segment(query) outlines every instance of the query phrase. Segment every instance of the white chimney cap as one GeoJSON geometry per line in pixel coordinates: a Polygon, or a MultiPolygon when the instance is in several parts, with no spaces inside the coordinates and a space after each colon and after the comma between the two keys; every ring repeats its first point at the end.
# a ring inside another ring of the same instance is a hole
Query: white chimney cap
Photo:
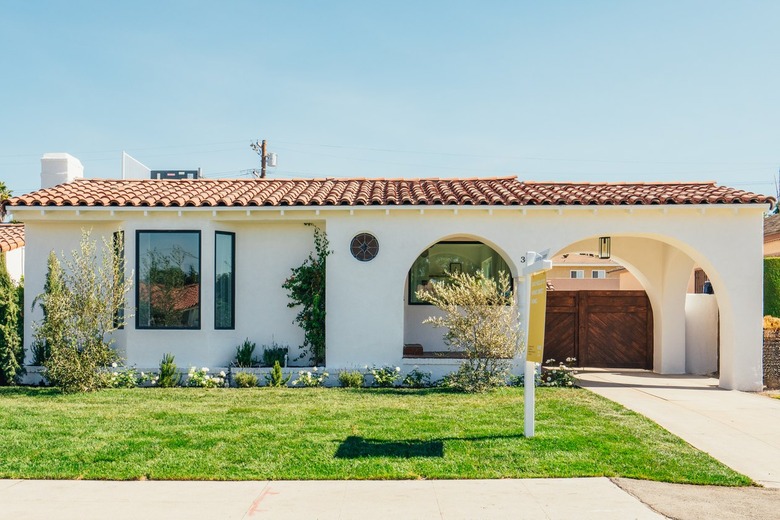
{"type": "Polygon", "coordinates": [[[63,183],[70,182],[78,178],[83,178],[83,165],[77,158],[67,153],[45,153],[41,159],[41,188],[49,188],[63,183]]]}

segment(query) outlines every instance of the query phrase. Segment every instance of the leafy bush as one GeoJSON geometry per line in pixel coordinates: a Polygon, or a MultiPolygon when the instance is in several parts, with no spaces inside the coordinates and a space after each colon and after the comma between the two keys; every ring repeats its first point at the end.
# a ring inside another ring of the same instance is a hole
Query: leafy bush
{"type": "Polygon", "coordinates": [[[208,367],[203,367],[199,370],[195,367],[190,367],[188,374],[187,386],[191,387],[210,388],[215,388],[224,387],[226,384],[226,375],[224,371],[215,376],[210,375],[208,367]]]}
{"type": "Polygon", "coordinates": [[[326,313],[325,304],[326,258],[332,252],[328,249],[329,243],[325,233],[310,223],[305,224],[314,227],[314,233],[315,251],[310,253],[302,265],[292,269],[292,275],[283,283],[282,288],[287,289],[290,302],[286,305],[291,308],[298,306],[302,307],[295,319],[295,323],[299,324],[304,331],[304,349],[307,350],[311,361],[317,365],[325,363],[325,319],[326,313]]]}
{"type": "Polygon", "coordinates": [[[268,367],[273,367],[278,362],[281,366],[285,361],[285,357],[288,355],[289,347],[280,345],[274,342],[269,346],[263,346],[262,362],[261,366],[268,367]]]}
{"type": "Polygon", "coordinates": [[[6,265],[5,253],[0,252],[0,385],[16,384],[18,378],[24,371],[24,350],[22,340],[19,331],[19,320],[23,320],[22,313],[23,307],[19,307],[18,296],[18,290],[8,273],[6,265]]]}
{"type": "Polygon", "coordinates": [[[444,312],[444,316],[430,317],[423,322],[446,329],[443,340],[453,350],[463,352],[466,358],[456,373],[451,375],[448,383],[461,390],[471,392],[480,392],[499,386],[505,385],[510,373],[512,359],[520,350],[519,314],[510,287],[509,276],[502,271],[497,282],[478,272],[474,276],[467,273],[452,273],[446,283],[429,284],[428,290],[417,292],[417,297],[421,300],[432,304],[444,312]]]}
{"type": "Polygon", "coordinates": [[[431,385],[431,372],[421,372],[418,367],[414,367],[414,369],[408,373],[407,373],[402,382],[402,386],[413,388],[424,388],[431,385]]]}
{"type": "Polygon", "coordinates": [[[775,330],[780,329],[780,318],[775,317],[767,315],[763,319],[763,328],[766,330],[775,330]]]}
{"type": "Polygon", "coordinates": [[[541,379],[538,386],[549,387],[573,387],[575,383],[574,375],[577,371],[570,367],[576,363],[576,358],[568,357],[565,362],[561,362],[555,367],[556,359],[548,359],[542,369],[541,379]]]}
{"type": "Polygon", "coordinates": [[[248,337],[242,344],[236,347],[236,354],[234,364],[235,367],[248,368],[257,365],[257,360],[252,356],[256,346],[255,342],[250,342],[248,337]]]}
{"type": "MultiPolygon", "coordinates": [[[[89,231],[83,230],[79,249],[72,251],[70,257],[64,259],[65,267],[62,271],[60,292],[44,292],[35,299],[46,311],[43,324],[34,326],[36,341],[47,341],[51,357],[44,363],[47,379],[64,392],[91,391],[108,386],[110,382],[109,375],[105,370],[117,357],[112,349],[111,333],[123,326],[126,315],[121,312],[131,280],[124,277],[125,267],[124,257],[120,253],[121,248],[112,246],[104,238],[102,251],[97,251],[95,242],[91,240],[89,231]],[[53,330],[61,332],[59,336],[48,334],[53,330]]],[[[55,257],[50,257],[51,265],[60,263],[55,257]]]]}
{"type": "Polygon", "coordinates": [[[266,379],[268,386],[275,387],[281,387],[286,386],[291,379],[292,375],[284,376],[282,371],[281,366],[278,361],[276,361],[270,373],[266,375],[266,379]]]}
{"type": "Polygon", "coordinates": [[[328,372],[320,372],[316,366],[310,371],[303,370],[299,371],[299,376],[296,380],[292,381],[292,385],[296,386],[300,383],[304,387],[317,387],[322,386],[329,376],[328,372]]]}
{"type": "Polygon", "coordinates": [[[369,372],[373,378],[373,382],[372,386],[384,388],[393,387],[400,376],[400,368],[398,367],[385,366],[380,368],[372,367],[369,372]]]}
{"type": "Polygon", "coordinates": [[[245,372],[238,372],[233,375],[233,379],[235,383],[238,388],[247,388],[256,387],[258,384],[258,379],[256,375],[251,373],[245,372]]]}
{"type": "Polygon", "coordinates": [[[33,365],[44,366],[51,355],[52,345],[62,345],[66,343],[66,315],[67,311],[63,306],[67,304],[67,290],[61,265],[54,252],[50,252],[47,262],[48,269],[43,293],[35,298],[33,302],[33,307],[38,305],[43,313],[43,321],[39,323],[33,322],[33,342],[32,346],[33,360],[33,365]]]}
{"type": "Polygon", "coordinates": [[[360,388],[364,386],[365,382],[365,376],[361,372],[357,371],[341,371],[338,375],[338,380],[341,387],[348,388],[360,388]]]}
{"type": "Polygon", "coordinates": [[[780,317],[780,257],[768,257],[764,259],[764,291],[763,295],[764,309],[763,314],[776,317],[780,317]]]}
{"type": "Polygon", "coordinates": [[[174,361],[175,356],[169,353],[166,353],[161,360],[159,368],[159,373],[157,377],[157,386],[168,388],[179,386],[181,380],[181,376],[177,370],[177,366],[174,361]]]}

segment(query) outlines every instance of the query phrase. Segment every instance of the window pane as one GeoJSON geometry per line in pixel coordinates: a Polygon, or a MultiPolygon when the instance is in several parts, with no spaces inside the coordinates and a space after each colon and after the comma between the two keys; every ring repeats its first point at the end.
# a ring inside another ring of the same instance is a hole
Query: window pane
{"type": "Polygon", "coordinates": [[[235,237],[234,233],[216,232],[215,278],[215,329],[234,329],[234,243],[235,237]]]}
{"type": "Polygon", "coordinates": [[[415,297],[418,290],[424,290],[430,284],[445,281],[450,272],[462,272],[474,275],[478,272],[482,272],[486,277],[498,281],[499,273],[504,272],[511,275],[509,267],[500,255],[487,245],[476,242],[441,242],[432,246],[420,255],[413,265],[409,276],[409,303],[423,303],[415,297]]]}
{"type": "MultiPolygon", "coordinates": [[[[125,262],[124,231],[117,231],[113,233],[113,250],[117,261],[121,262],[121,276],[122,280],[125,280],[125,272],[124,268],[125,262]]],[[[125,316],[124,301],[117,309],[114,318],[114,326],[123,329],[125,316]]]]}
{"type": "Polygon", "coordinates": [[[137,328],[200,328],[200,231],[177,232],[138,231],[138,241],[137,328]]]}

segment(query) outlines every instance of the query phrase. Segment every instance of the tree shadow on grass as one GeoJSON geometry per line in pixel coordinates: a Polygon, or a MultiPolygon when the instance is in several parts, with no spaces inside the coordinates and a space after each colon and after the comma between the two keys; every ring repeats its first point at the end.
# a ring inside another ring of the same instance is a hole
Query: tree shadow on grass
{"type": "Polygon", "coordinates": [[[353,459],[375,457],[406,458],[416,458],[420,457],[431,458],[444,458],[444,441],[478,441],[505,438],[525,438],[521,433],[512,435],[504,435],[469,437],[454,437],[424,440],[418,439],[394,440],[368,439],[358,436],[349,436],[340,444],[335,454],[335,458],[353,459]]]}

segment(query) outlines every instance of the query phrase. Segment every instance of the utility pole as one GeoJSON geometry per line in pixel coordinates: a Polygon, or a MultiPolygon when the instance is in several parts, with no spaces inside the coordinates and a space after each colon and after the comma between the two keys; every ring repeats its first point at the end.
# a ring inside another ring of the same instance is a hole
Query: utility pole
{"type": "MultiPolygon", "coordinates": [[[[260,178],[266,178],[266,167],[276,167],[276,153],[267,153],[267,143],[266,139],[261,141],[256,141],[250,144],[250,148],[256,152],[261,158],[261,163],[260,178]]],[[[256,170],[252,172],[257,176],[256,170]]]]}

